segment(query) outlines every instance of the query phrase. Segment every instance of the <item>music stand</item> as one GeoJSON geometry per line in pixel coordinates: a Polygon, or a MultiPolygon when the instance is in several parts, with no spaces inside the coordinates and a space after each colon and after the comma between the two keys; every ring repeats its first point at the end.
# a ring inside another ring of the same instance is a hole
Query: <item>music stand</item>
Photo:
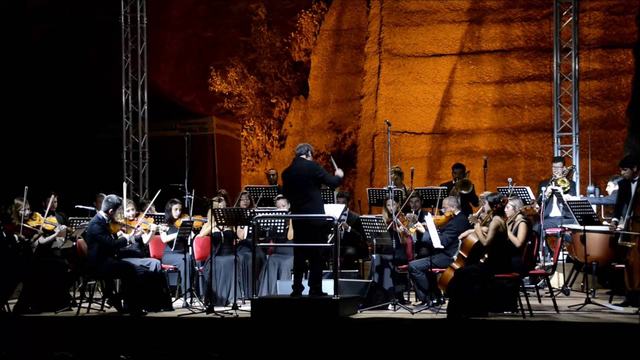
{"type": "MultiPolygon", "coordinates": [[[[260,229],[264,229],[265,233],[263,237],[270,238],[268,237],[283,238],[287,236],[285,231],[287,228],[286,223],[286,219],[274,218],[258,218],[257,221],[260,229]],[[270,231],[275,230],[275,233],[270,231]]],[[[288,213],[288,211],[283,209],[272,209],[268,210],[254,210],[254,216],[263,215],[284,215],[288,213]]],[[[263,234],[259,234],[259,236],[263,234]]]]}
{"type": "Polygon", "coordinates": [[[439,207],[445,197],[446,198],[448,195],[447,188],[443,186],[433,186],[429,187],[418,187],[414,189],[414,192],[418,194],[422,201],[422,208],[431,208],[433,209],[439,207]]]}
{"type": "Polygon", "coordinates": [[[166,223],[165,218],[165,214],[163,213],[150,213],[146,215],[153,217],[152,218],[154,219],[154,223],[157,224],[164,224],[166,223]]]}
{"type": "Polygon", "coordinates": [[[256,207],[275,207],[275,198],[278,194],[278,185],[245,185],[244,190],[248,192],[254,204],[256,204],[256,207]]]}
{"type": "Polygon", "coordinates": [[[67,222],[69,223],[68,227],[71,231],[67,231],[67,238],[73,239],[74,238],[78,238],[85,230],[88,224],[92,217],[70,217],[67,222]]]}
{"type": "Polygon", "coordinates": [[[192,256],[191,251],[191,237],[194,221],[192,220],[182,220],[176,236],[175,243],[182,241],[186,243],[186,246],[183,257],[185,272],[185,280],[184,278],[185,285],[183,291],[183,308],[192,308],[194,296],[200,301],[193,288],[191,280],[191,275],[189,266],[188,257],[192,256]],[[190,303],[187,302],[187,294],[190,298],[190,303]]]}
{"type": "MultiPolygon", "coordinates": [[[[367,192],[369,209],[368,213],[371,213],[371,206],[384,207],[385,205],[385,200],[389,195],[389,188],[367,188],[367,192]]],[[[404,201],[404,197],[405,195],[403,190],[398,188],[393,188],[393,195],[394,199],[398,204],[402,204],[404,201]]]]}
{"type": "MultiPolygon", "coordinates": [[[[380,215],[362,215],[360,219],[364,230],[366,241],[373,244],[373,252],[372,257],[376,257],[378,254],[387,255],[394,255],[395,250],[393,245],[393,241],[387,229],[387,227],[382,216],[380,215]]],[[[377,309],[384,306],[393,305],[393,310],[394,312],[401,308],[413,315],[414,313],[412,309],[402,304],[398,303],[394,293],[391,301],[385,303],[373,305],[359,310],[359,312],[362,312],[373,309],[377,309]]]]}
{"type": "Polygon", "coordinates": [[[505,196],[518,196],[522,201],[526,205],[533,204],[535,198],[531,189],[529,186],[504,186],[500,187],[497,187],[497,191],[501,194],[505,196]]]}
{"type": "MultiPolygon", "coordinates": [[[[588,260],[587,241],[586,235],[587,231],[587,226],[599,225],[600,224],[599,220],[590,203],[587,199],[581,199],[577,200],[566,200],[565,202],[570,212],[576,221],[582,228],[582,232],[580,239],[584,246],[584,253],[585,265],[589,264],[588,260]]],[[[583,282],[585,286],[585,290],[586,296],[584,302],[580,304],[569,305],[568,308],[577,307],[575,311],[578,311],[587,305],[591,304],[615,310],[622,310],[622,309],[614,305],[598,303],[598,302],[592,300],[590,295],[591,291],[589,287],[589,278],[585,269],[583,273],[583,282]]]]}
{"type": "Polygon", "coordinates": [[[321,192],[321,197],[323,201],[324,204],[335,204],[336,202],[335,194],[335,190],[330,188],[324,188],[320,190],[321,192]]]}
{"type": "MultiPolygon", "coordinates": [[[[248,226],[252,224],[252,221],[254,209],[234,207],[228,207],[226,208],[214,208],[212,213],[215,220],[216,226],[229,227],[248,226]]],[[[233,283],[234,300],[230,310],[236,311],[236,317],[238,311],[249,311],[240,309],[237,303],[237,292],[238,274],[237,276],[238,268],[237,242],[234,246],[234,270],[233,277],[234,285],[233,283]]],[[[213,258],[211,264],[212,268],[211,271],[213,271],[213,258]]],[[[210,284],[211,289],[213,289],[213,284],[210,284]]],[[[276,185],[271,187],[276,188],[276,185]]],[[[249,187],[245,187],[246,190],[249,187]]],[[[274,195],[272,199],[276,196],[274,195]]]]}

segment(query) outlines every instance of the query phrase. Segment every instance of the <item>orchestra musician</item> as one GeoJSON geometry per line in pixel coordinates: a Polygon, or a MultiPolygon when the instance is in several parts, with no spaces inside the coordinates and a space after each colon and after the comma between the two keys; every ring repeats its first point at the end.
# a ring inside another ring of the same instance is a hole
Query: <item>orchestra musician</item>
{"type": "Polygon", "coordinates": [[[469,222],[466,215],[461,211],[458,198],[453,196],[449,196],[444,199],[442,204],[444,213],[450,212],[455,215],[438,232],[443,248],[434,248],[429,232],[422,227],[421,232],[422,236],[417,243],[423,243],[424,255],[421,259],[414,260],[409,263],[409,274],[416,287],[416,296],[419,301],[421,306],[429,306],[439,304],[441,297],[440,291],[435,284],[437,283],[435,274],[430,274],[429,270],[433,268],[446,268],[452,263],[459,247],[460,241],[458,238],[465,230],[469,228],[469,222]]]}
{"type": "MultiPolygon", "coordinates": [[[[632,155],[627,155],[621,159],[619,163],[620,173],[623,178],[619,183],[619,189],[613,215],[611,222],[613,227],[617,230],[633,231],[636,232],[640,231],[640,191],[638,186],[640,177],[640,159],[632,155]]],[[[626,291],[625,300],[617,305],[625,307],[629,306],[640,307],[640,245],[638,241],[638,235],[629,235],[625,241],[628,245],[625,264],[625,285],[626,291]]]]}
{"type": "Polygon", "coordinates": [[[165,206],[165,222],[168,227],[159,230],[162,242],[166,244],[165,250],[162,259],[162,263],[175,266],[179,271],[182,282],[182,288],[184,292],[189,288],[190,283],[187,275],[186,266],[191,266],[191,259],[188,255],[188,244],[186,239],[177,239],[178,231],[179,227],[178,220],[183,218],[183,204],[179,199],[173,198],[168,201],[165,206]]]}
{"type": "MultiPolygon", "coordinates": [[[[426,213],[423,209],[422,204],[422,200],[419,194],[414,191],[410,196],[408,200],[409,209],[406,213],[408,218],[412,220],[411,223],[420,223],[424,224],[425,222],[426,213]]],[[[427,256],[428,250],[426,247],[422,247],[427,243],[420,241],[425,233],[420,230],[424,227],[414,227],[413,232],[414,248],[415,258],[421,258],[427,256]]]]}
{"type": "Polygon", "coordinates": [[[574,181],[569,178],[570,168],[565,167],[565,158],[561,156],[554,156],[552,162],[552,177],[539,183],[539,205],[544,207],[543,222],[543,229],[558,228],[563,225],[576,223],[568,207],[564,205],[564,200],[571,196],[576,196],[576,185],[574,181]]]}
{"type": "Polygon", "coordinates": [[[340,223],[341,231],[341,251],[340,253],[342,257],[341,268],[348,270],[356,270],[361,269],[357,261],[368,258],[368,246],[364,237],[364,230],[361,223],[359,214],[349,209],[349,204],[351,196],[349,192],[341,192],[336,193],[336,203],[345,205],[346,217],[345,221],[340,223]]]}
{"type": "MultiPolygon", "coordinates": [[[[339,186],[344,176],[342,169],[336,168],[333,176],[313,160],[314,149],[310,144],[302,143],[296,146],[294,158],[289,167],[284,170],[282,175],[283,185],[283,195],[290,201],[292,214],[324,214],[324,205],[320,191],[322,184],[334,188],[339,186]]],[[[291,296],[301,296],[304,289],[302,282],[302,277],[306,267],[304,262],[309,261],[309,296],[322,296],[327,294],[322,291],[322,252],[320,248],[306,247],[294,247],[294,277],[291,296]]],[[[294,230],[294,243],[322,243],[326,241],[324,235],[328,230],[324,221],[310,220],[294,220],[293,224],[294,230]]]]}
{"type": "MultiPolygon", "coordinates": [[[[238,226],[236,232],[238,241],[236,245],[237,247],[237,253],[240,266],[239,287],[239,297],[245,299],[249,299],[251,295],[253,272],[252,261],[253,257],[252,253],[253,243],[253,226],[238,226]]],[[[254,209],[256,205],[250,195],[248,191],[241,191],[239,198],[239,208],[254,209]]],[[[261,269],[266,261],[266,255],[262,248],[256,247],[256,268],[261,269]]]]}
{"type": "Polygon", "coordinates": [[[619,182],[624,178],[619,175],[614,175],[609,178],[605,190],[607,192],[607,196],[599,197],[586,197],[592,205],[609,205],[613,206],[615,205],[619,187],[619,182]]]}
{"type": "MultiPolygon", "coordinates": [[[[292,247],[274,247],[268,256],[261,272],[259,292],[260,296],[277,294],[277,280],[283,280],[290,279],[293,266],[294,251],[292,247]]],[[[274,237],[269,241],[280,242],[290,243],[293,239],[293,229],[291,225],[291,220],[289,220],[285,230],[285,238],[274,237]]],[[[277,209],[289,211],[290,205],[288,201],[283,195],[280,194],[275,197],[275,204],[277,209]]]]}
{"type": "Polygon", "coordinates": [[[125,237],[117,237],[112,233],[111,224],[115,222],[116,211],[122,204],[122,199],[116,195],[110,194],[104,198],[100,211],[92,218],[87,227],[85,234],[88,250],[87,264],[89,273],[95,276],[105,280],[105,295],[109,298],[109,302],[120,312],[126,311],[134,315],[144,315],[145,311],[142,307],[142,300],[143,281],[139,276],[135,265],[117,258],[116,251],[127,245],[128,241],[125,237]],[[116,296],[113,291],[115,278],[121,280],[120,294],[116,296]],[[120,302],[120,297],[124,302],[124,307],[120,302]]]}
{"type": "Polygon", "coordinates": [[[455,271],[455,275],[451,280],[448,286],[449,304],[447,310],[448,318],[465,318],[471,316],[486,316],[489,311],[515,311],[518,292],[517,284],[507,288],[497,289],[499,285],[492,276],[499,273],[508,273],[514,271],[513,264],[513,257],[515,245],[508,234],[508,229],[505,220],[505,208],[508,202],[507,198],[497,193],[490,193],[486,198],[485,210],[491,216],[486,233],[481,224],[477,222],[474,227],[474,232],[480,243],[484,246],[485,256],[482,260],[474,264],[467,264],[455,271]],[[509,294],[506,298],[504,294],[509,294]]]}
{"type": "Polygon", "coordinates": [[[451,168],[452,180],[439,185],[446,187],[448,192],[451,196],[455,196],[459,197],[460,209],[467,217],[473,213],[472,206],[476,207],[479,206],[479,200],[473,185],[467,178],[468,173],[464,164],[460,163],[454,163],[451,168]]]}
{"type": "Polygon", "coordinates": [[[404,182],[404,173],[400,166],[396,165],[391,168],[391,181],[394,188],[397,188],[403,190],[404,196],[407,196],[409,193],[408,189],[404,182]]]}
{"type": "MultiPolygon", "coordinates": [[[[14,313],[39,313],[45,311],[54,311],[69,307],[71,299],[69,293],[71,282],[68,261],[61,255],[61,247],[65,241],[66,227],[57,223],[57,218],[47,216],[49,223],[38,213],[32,213],[29,203],[21,197],[14,200],[11,212],[11,223],[4,227],[8,237],[13,239],[17,247],[21,268],[15,269],[19,276],[13,280],[22,281],[23,286],[17,302],[13,309],[14,313]],[[50,227],[44,227],[43,224],[55,224],[50,227]]],[[[17,283],[13,282],[13,290],[17,283]]]]}
{"type": "Polygon", "coordinates": [[[117,235],[128,240],[128,246],[118,249],[118,257],[135,265],[140,268],[155,272],[161,271],[161,261],[149,257],[149,251],[146,245],[149,241],[152,235],[155,234],[158,228],[153,222],[153,218],[145,219],[140,219],[135,204],[131,199],[127,199],[126,208],[120,207],[116,213],[116,220],[123,225],[117,235]]]}
{"type": "Polygon", "coordinates": [[[278,171],[274,168],[269,168],[265,173],[268,185],[273,185],[277,186],[277,193],[281,195],[281,188],[278,184],[278,178],[279,180],[278,171]]]}

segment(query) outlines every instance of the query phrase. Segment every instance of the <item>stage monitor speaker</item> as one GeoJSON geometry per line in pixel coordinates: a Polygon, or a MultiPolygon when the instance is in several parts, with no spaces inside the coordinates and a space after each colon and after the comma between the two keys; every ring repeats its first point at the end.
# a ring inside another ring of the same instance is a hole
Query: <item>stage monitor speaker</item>
{"type": "MultiPolygon", "coordinates": [[[[348,279],[340,279],[339,280],[340,296],[355,296],[365,298],[367,294],[371,281],[372,280],[348,279]]],[[[292,290],[292,280],[277,280],[277,295],[289,295],[292,290]]],[[[322,290],[329,295],[333,295],[333,280],[327,279],[322,279],[322,290]]],[[[305,288],[302,295],[308,295],[309,288],[308,285],[307,280],[303,280],[303,284],[305,288]]]]}

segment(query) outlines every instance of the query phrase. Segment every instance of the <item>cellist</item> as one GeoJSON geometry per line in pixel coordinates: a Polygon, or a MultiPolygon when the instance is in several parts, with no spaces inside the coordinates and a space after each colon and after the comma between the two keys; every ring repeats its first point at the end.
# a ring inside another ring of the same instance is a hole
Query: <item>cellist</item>
{"type": "MultiPolygon", "coordinates": [[[[623,178],[618,184],[619,188],[612,220],[612,226],[617,230],[640,232],[640,191],[638,186],[640,175],[640,161],[637,157],[630,155],[626,155],[619,163],[620,173],[623,178]]],[[[623,242],[619,243],[628,245],[625,270],[625,283],[626,291],[625,300],[617,305],[625,307],[629,306],[640,307],[640,245],[638,242],[638,235],[627,235],[623,242]]]]}

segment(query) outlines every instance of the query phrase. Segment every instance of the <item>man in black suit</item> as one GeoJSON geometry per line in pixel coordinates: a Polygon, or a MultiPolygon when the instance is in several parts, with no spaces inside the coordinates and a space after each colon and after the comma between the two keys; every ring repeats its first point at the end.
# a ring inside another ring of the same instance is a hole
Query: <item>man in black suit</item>
{"type": "MultiPolygon", "coordinates": [[[[422,207],[422,199],[418,193],[414,192],[408,200],[409,209],[406,214],[408,219],[410,219],[409,216],[413,216],[417,222],[424,223],[426,214],[422,207]]],[[[422,237],[424,233],[418,229],[414,228],[415,232],[413,232],[412,236],[414,240],[415,246],[414,250],[415,258],[421,258],[426,256],[428,252],[427,248],[422,247],[425,243],[419,241],[422,237]]]]}
{"type": "Polygon", "coordinates": [[[475,191],[475,187],[472,187],[468,193],[457,191],[452,192],[456,187],[457,190],[456,184],[461,180],[467,178],[467,173],[465,165],[461,163],[456,163],[452,165],[452,180],[439,185],[446,187],[449,194],[453,196],[457,196],[459,198],[460,210],[468,217],[473,211],[472,206],[476,207],[479,206],[479,199],[475,191]]]}
{"type": "MultiPolygon", "coordinates": [[[[324,205],[321,195],[321,186],[325,185],[334,188],[340,184],[344,175],[342,169],[336,169],[333,177],[313,160],[313,148],[310,144],[302,143],[295,148],[295,157],[289,167],[284,170],[282,174],[284,196],[289,199],[291,214],[324,214],[324,205]]],[[[320,248],[308,247],[294,247],[294,278],[291,296],[299,296],[303,293],[302,277],[306,267],[305,262],[309,260],[309,296],[320,296],[325,295],[322,291],[322,252],[320,248]]],[[[325,242],[322,235],[327,224],[321,220],[297,220],[293,222],[294,234],[294,243],[318,243],[325,242]]]]}
{"type": "Polygon", "coordinates": [[[364,230],[361,223],[359,214],[354,212],[349,209],[350,196],[350,192],[339,192],[336,196],[336,203],[346,205],[346,220],[341,223],[341,251],[342,259],[341,268],[349,270],[359,269],[357,261],[368,257],[368,248],[364,234],[364,230]]]}
{"type": "Polygon", "coordinates": [[[608,180],[606,188],[607,195],[600,197],[586,197],[592,205],[609,205],[614,206],[616,202],[619,187],[619,183],[623,178],[619,175],[614,175],[608,180]]]}
{"type": "Polygon", "coordinates": [[[565,206],[564,199],[570,196],[576,196],[576,183],[572,180],[563,176],[567,171],[564,157],[560,156],[555,156],[552,161],[552,177],[539,183],[539,204],[544,207],[543,225],[543,229],[557,228],[567,224],[574,224],[575,220],[571,214],[567,206],[565,206]],[[558,179],[565,179],[569,184],[568,190],[558,185],[558,179]]]}
{"type": "MultiPolygon", "coordinates": [[[[623,230],[637,231],[637,225],[640,221],[640,192],[639,188],[640,170],[640,161],[637,157],[630,155],[626,155],[619,163],[620,173],[623,178],[619,183],[619,189],[612,220],[612,225],[619,230],[623,229],[625,222],[631,222],[628,224],[633,224],[633,229],[628,226],[623,230]]],[[[618,306],[629,306],[640,307],[640,245],[638,242],[638,236],[633,235],[624,239],[628,244],[636,243],[627,249],[627,253],[625,267],[625,282],[627,293],[624,301],[618,306]]]]}
{"type": "Polygon", "coordinates": [[[105,281],[107,296],[112,297],[109,302],[121,312],[122,307],[118,299],[113,298],[113,280],[118,279],[122,280],[121,294],[128,311],[132,314],[139,315],[143,314],[138,291],[139,287],[135,265],[118,259],[116,255],[117,250],[128,245],[128,241],[125,237],[117,238],[112,232],[110,226],[118,208],[122,205],[122,199],[116,195],[111,194],[104,198],[101,208],[88,224],[84,237],[87,243],[88,251],[87,264],[89,272],[105,281]]]}
{"type": "MultiPolygon", "coordinates": [[[[452,211],[455,215],[443,228],[438,231],[439,237],[443,248],[434,248],[430,233],[424,229],[419,229],[424,233],[423,237],[418,241],[425,243],[424,247],[427,251],[427,256],[409,263],[409,274],[415,285],[417,298],[422,302],[422,305],[431,305],[430,292],[434,295],[435,300],[441,298],[436,283],[436,279],[435,275],[428,273],[431,268],[446,268],[452,263],[458,250],[460,241],[458,237],[466,230],[469,229],[470,225],[468,218],[460,209],[459,201],[457,197],[451,196],[443,199],[443,211],[452,211]]],[[[421,224],[416,227],[422,227],[421,224]]]]}

